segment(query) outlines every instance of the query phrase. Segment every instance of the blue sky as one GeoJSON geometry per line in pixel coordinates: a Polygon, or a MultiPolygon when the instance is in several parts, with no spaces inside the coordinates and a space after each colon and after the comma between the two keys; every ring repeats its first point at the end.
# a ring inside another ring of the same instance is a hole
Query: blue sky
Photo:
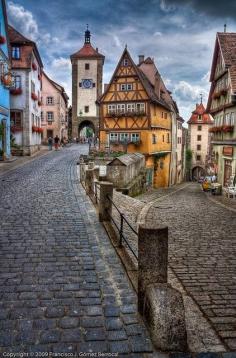
{"type": "Polygon", "coordinates": [[[236,32],[236,0],[230,0],[225,2],[214,0],[108,0],[42,0],[38,2],[30,0],[13,0],[8,2],[8,17],[10,23],[27,37],[37,42],[43,61],[45,70],[54,80],[63,85],[71,97],[71,70],[69,56],[83,46],[84,32],[87,22],[92,33],[92,44],[100,50],[106,57],[104,69],[104,83],[109,82],[110,78],[126,44],[135,62],[138,62],[138,54],[153,57],[160,72],[168,88],[172,93],[177,102],[182,116],[187,120],[202,92],[204,101],[206,104],[209,85],[208,80],[214,46],[216,31],[223,31],[224,23],[227,23],[227,31],[236,32]]]}

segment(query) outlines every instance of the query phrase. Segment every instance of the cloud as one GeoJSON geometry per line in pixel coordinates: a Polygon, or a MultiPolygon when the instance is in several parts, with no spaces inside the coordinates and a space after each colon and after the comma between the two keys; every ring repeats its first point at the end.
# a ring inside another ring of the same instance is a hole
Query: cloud
{"type": "Polygon", "coordinates": [[[70,70],[71,68],[71,64],[70,59],[61,57],[60,58],[54,59],[52,62],[52,68],[55,70],[70,70]]]}
{"type": "Polygon", "coordinates": [[[44,31],[40,31],[38,24],[33,14],[22,6],[12,2],[8,2],[8,14],[10,22],[17,30],[30,39],[43,45],[54,44],[58,43],[59,41],[57,37],[52,37],[50,33],[44,31]]]}
{"type": "Polygon", "coordinates": [[[191,7],[198,11],[202,12],[212,17],[216,16],[222,19],[222,17],[227,17],[235,19],[236,7],[236,1],[234,0],[227,0],[227,2],[222,1],[210,0],[162,0],[160,1],[164,3],[162,6],[168,8],[168,6],[182,7],[185,6],[191,7]]]}

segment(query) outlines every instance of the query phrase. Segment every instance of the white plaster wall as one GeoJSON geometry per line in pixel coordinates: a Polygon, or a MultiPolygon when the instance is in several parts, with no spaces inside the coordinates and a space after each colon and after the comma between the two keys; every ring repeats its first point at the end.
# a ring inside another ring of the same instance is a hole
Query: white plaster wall
{"type": "Polygon", "coordinates": [[[77,102],[78,100],[77,112],[77,116],[79,116],[81,111],[83,117],[93,117],[97,116],[97,106],[95,102],[96,102],[97,98],[97,68],[98,68],[97,64],[97,60],[78,60],[77,64],[78,68],[78,79],[77,83],[78,89],[78,95],[77,102]],[[81,87],[79,87],[79,83],[84,79],[91,79],[95,85],[96,86],[90,89],[85,89],[81,87]],[[89,70],[85,70],[85,64],[89,62],[90,68],[89,70]],[[89,106],[89,112],[85,114],[84,108],[85,106],[89,106]]]}

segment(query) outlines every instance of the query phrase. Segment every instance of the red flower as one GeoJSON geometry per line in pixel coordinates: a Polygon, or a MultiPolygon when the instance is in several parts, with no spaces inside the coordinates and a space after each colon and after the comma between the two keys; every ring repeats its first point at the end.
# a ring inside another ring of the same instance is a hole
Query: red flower
{"type": "Polygon", "coordinates": [[[36,132],[35,133],[38,131],[38,127],[37,127],[33,125],[32,128],[32,132],[36,132]]]}
{"type": "Polygon", "coordinates": [[[20,132],[24,129],[22,127],[12,126],[11,127],[11,132],[14,133],[20,132]]]}
{"type": "Polygon", "coordinates": [[[37,102],[38,98],[36,94],[32,92],[31,97],[35,102],[36,100],[37,102]]]}
{"type": "Polygon", "coordinates": [[[22,93],[22,89],[20,88],[12,88],[10,91],[11,94],[14,95],[21,95],[22,93]]]}
{"type": "Polygon", "coordinates": [[[37,66],[33,61],[32,65],[32,69],[35,71],[37,71],[37,66]]]}
{"type": "Polygon", "coordinates": [[[6,38],[4,36],[0,35],[0,45],[7,43],[6,42],[6,38]]]}
{"type": "Polygon", "coordinates": [[[38,128],[38,133],[43,133],[43,128],[39,127],[38,128]]]}

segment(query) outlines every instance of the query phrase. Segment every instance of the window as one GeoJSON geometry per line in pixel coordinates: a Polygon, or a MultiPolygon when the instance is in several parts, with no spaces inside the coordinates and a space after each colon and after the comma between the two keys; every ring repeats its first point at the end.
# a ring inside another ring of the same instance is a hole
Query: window
{"type": "Polygon", "coordinates": [[[198,131],[201,131],[202,130],[202,126],[200,125],[198,125],[198,131]]]}
{"type": "Polygon", "coordinates": [[[12,58],[15,59],[20,59],[20,47],[12,47],[12,58]]]}
{"type": "Polygon", "coordinates": [[[198,120],[201,121],[202,121],[202,115],[198,115],[198,120]]]}
{"type": "Polygon", "coordinates": [[[47,97],[46,102],[47,105],[53,105],[53,101],[54,103],[53,98],[54,97],[47,97]]]}
{"type": "Polygon", "coordinates": [[[31,82],[31,92],[34,93],[35,93],[35,84],[32,80],[31,82]]]}
{"type": "Polygon", "coordinates": [[[139,142],[140,140],[140,134],[138,133],[132,133],[131,136],[131,141],[134,142],[139,142]]]}
{"type": "Polygon", "coordinates": [[[54,119],[54,113],[52,112],[47,112],[47,120],[48,122],[52,122],[54,119]]]}
{"type": "Polygon", "coordinates": [[[197,155],[196,159],[197,157],[197,161],[201,161],[201,155],[197,155]]]}
{"type": "Polygon", "coordinates": [[[108,105],[108,114],[111,114],[116,113],[116,105],[108,105]]]}
{"type": "Polygon", "coordinates": [[[89,113],[89,106],[85,106],[84,109],[85,113],[89,113]]]}
{"type": "Polygon", "coordinates": [[[120,141],[122,142],[126,142],[126,144],[129,140],[129,133],[120,133],[120,141]]]}
{"type": "Polygon", "coordinates": [[[129,63],[128,59],[124,59],[123,64],[124,66],[128,66],[129,64],[129,63]]]}
{"type": "Polygon", "coordinates": [[[171,134],[167,133],[167,143],[170,143],[170,135],[171,134]]]}
{"type": "Polygon", "coordinates": [[[130,112],[135,112],[135,104],[133,103],[129,103],[131,104],[127,104],[127,111],[130,112]]]}
{"type": "Polygon", "coordinates": [[[162,140],[164,143],[165,139],[165,136],[163,134],[162,136],[162,140]]]}
{"type": "Polygon", "coordinates": [[[10,117],[11,119],[11,126],[16,126],[14,127],[21,128],[22,126],[22,112],[18,111],[11,111],[10,117]]]}
{"type": "Polygon", "coordinates": [[[236,125],[235,120],[235,116],[236,118],[235,112],[231,112],[230,119],[230,125],[232,126],[236,125]]]}
{"type": "Polygon", "coordinates": [[[167,119],[167,113],[164,113],[164,119],[167,119]]]}
{"type": "Polygon", "coordinates": [[[136,107],[137,112],[144,113],[145,111],[145,104],[143,103],[138,103],[137,102],[136,107]]]}
{"type": "Polygon", "coordinates": [[[16,89],[20,89],[21,87],[21,76],[17,75],[13,77],[14,87],[16,89]]]}
{"type": "Polygon", "coordinates": [[[32,125],[35,125],[35,117],[33,113],[31,115],[32,125]]]}
{"type": "Polygon", "coordinates": [[[226,125],[230,125],[230,113],[227,113],[225,116],[225,123],[226,125]]]}
{"type": "Polygon", "coordinates": [[[200,135],[197,136],[197,141],[201,141],[202,136],[200,135]]]}
{"type": "Polygon", "coordinates": [[[41,121],[44,121],[44,112],[42,110],[41,115],[41,121]]]}
{"type": "Polygon", "coordinates": [[[117,104],[117,113],[125,113],[125,104],[117,104]]]}
{"type": "Polygon", "coordinates": [[[201,145],[197,145],[197,150],[201,151],[199,150],[201,150],[201,145]]]}
{"type": "Polygon", "coordinates": [[[164,118],[164,112],[161,112],[161,118],[164,118]]]}
{"type": "Polygon", "coordinates": [[[120,84],[120,90],[123,91],[131,91],[133,88],[133,84],[131,83],[128,83],[124,84],[120,84]]]}
{"type": "Polygon", "coordinates": [[[90,64],[89,63],[85,63],[85,70],[89,70],[90,68],[90,64]]]}
{"type": "Polygon", "coordinates": [[[152,144],[156,144],[157,142],[157,136],[154,134],[152,134],[152,144]]]}
{"type": "Polygon", "coordinates": [[[110,140],[111,142],[115,142],[118,141],[118,134],[116,133],[110,133],[110,140]]]}

